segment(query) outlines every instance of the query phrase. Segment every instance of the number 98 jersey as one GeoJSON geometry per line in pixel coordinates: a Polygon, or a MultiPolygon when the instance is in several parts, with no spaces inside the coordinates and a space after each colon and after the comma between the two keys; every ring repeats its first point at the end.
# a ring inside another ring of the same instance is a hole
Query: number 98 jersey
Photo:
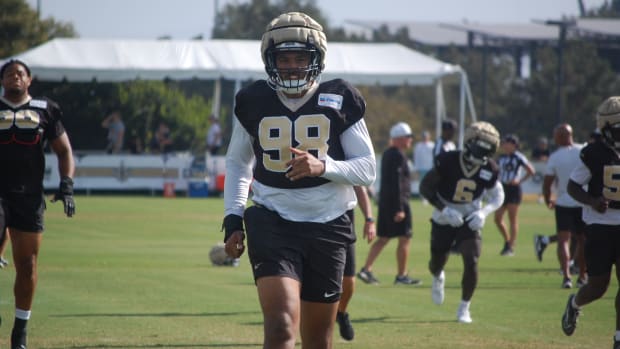
{"type": "Polygon", "coordinates": [[[296,110],[292,110],[282,102],[279,95],[263,80],[259,80],[237,93],[235,113],[240,123],[253,139],[252,147],[256,158],[256,165],[254,169],[254,180],[271,187],[291,189],[315,187],[328,182],[326,178],[308,177],[295,181],[288,180],[285,176],[287,169],[286,163],[292,159],[293,155],[289,148],[293,147],[310,153],[322,161],[327,156],[335,160],[345,160],[344,153],[340,140],[340,135],[363,117],[365,110],[365,101],[359,92],[344,80],[336,79],[320,84],[314,92],[310,91],[308,95],[301,98],[302,104],[296,110]]]}

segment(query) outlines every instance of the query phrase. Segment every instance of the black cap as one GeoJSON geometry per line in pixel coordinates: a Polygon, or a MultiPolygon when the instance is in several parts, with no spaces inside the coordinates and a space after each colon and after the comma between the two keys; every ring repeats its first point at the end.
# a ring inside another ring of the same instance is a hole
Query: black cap
{"type": "Polygon", "coordinates": [[[519,145],[519,140],[518,136],[517,136],[513,134],[509,134],[505,136],[503,140],[505,142],[509,142],[517,146],[519,145]]]}
{"type": "Polygon", "coordinates": [[[456,123],[454,120],[450,119],[444,119],[444,121],[442,121],[441,128],[443,130],[454,130],[456,127],[456,123]]]}

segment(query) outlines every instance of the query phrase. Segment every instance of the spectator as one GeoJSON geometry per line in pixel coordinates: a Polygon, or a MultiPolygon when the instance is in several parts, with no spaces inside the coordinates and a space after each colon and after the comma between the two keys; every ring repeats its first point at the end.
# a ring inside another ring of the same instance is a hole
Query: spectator
{"type": "Polygon", "coordinates": [[[156,153],[164,154],[168,153],[171,149],[172,141],[169,128],[167,124],[163,121],[161,121],[158,126],[157,130],[155,132],[151,141],[150,146],[151,152],[156,153]]]}
{"type": "Polygon", "coordinates": [[[514,255],[514,249],[518,231],[518,210],[522,200],[522,192],[521,183],[534,175],[535,171],[533,167],[525,156],[518,150],[519,146],[519,140],[517,136],[513,134],[509,134],[503,140],[501,146],[503,154],[499,156],[497,163],[499,167],[500,180],[503,186],[505,196],[503,204],[495,213],[494,221],[504,239],[504,246],[500,253],[503,256],[510,256],[514,255]],[[502,218],[507,211],[508,212],[509,226],[509,231],[507,230],[502,218]]]}
{"type": "Polygon", "coordinates": [[[125,132],[125,128],[120,111],[116,110],[111,113],[104,119],[102,123],[102,127],[108,129],[108,133],[107,137],[108,143],[106,149],[106,153],[111,154],[117,154],[121,152],[123,148],[124,138],[125,132]]]}
{"type": "Polygon", "coordinates": [[[433,153],[435,157],[440,154],[448,151],[455,150],[456,146],[452,140],[454,138],[455,132],[457,125],[456,121],[449,119],[444,119],[441,125],[441,132],[440,136],[434,144],[433,153]]]}
{"type": "Polygon", "coordinates": [[[210,155],[216,155],[218,151],[222,145],[222,135],[221,128],[219,123],[219,119],[216,115],[212,114],[210,117],[211,125],[208,130],[206,141],[208,150],[210,155]]]}
{"type": "Polygon", "coordinates": [[[413,159],[414,165],[418,173],[420,181],[424,176],[433,166],[433,150],[435,143],[431,139],[431,134],[427,131],[422,131],[422,140],[416,143],[414,147],[413,159]]]}
{"type": "Polygon", "coordinates": [[[381,169],[378,216],[377,223],[377,234],[378,238],[371,247],[364,265],[357,275],[364,282],[370,284],[378,284],[379,282],[372,272],[373,264],[383,249],[392,238],[398,238],[397,253],[397,272],[394,284],[417,285],[422,282],[418,279],[413,279],[408,276],[407,263],[410,247],[410,240],[412,236],[412,220],[409,202],[411,196],[409,166],[405,152],[412,146],[412,133],[409,125],[403,122],[399,122],[390,129],[390,146],[384,151],[381,161],[381,169]]]}
{"type": "Polygon", "coordinates": [[[536,146],[532,149],[532,160],[535,161],[539,161],[546,162],[550,155],[550,150],[548,145],[548,141],[546,137],[540,137],[537,141],[537,142],[536,146]]]}

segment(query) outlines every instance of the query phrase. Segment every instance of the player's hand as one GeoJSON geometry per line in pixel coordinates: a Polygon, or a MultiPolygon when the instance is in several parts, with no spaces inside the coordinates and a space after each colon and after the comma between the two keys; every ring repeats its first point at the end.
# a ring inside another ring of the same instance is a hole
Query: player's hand
{"type": "Polygon", "coordinates": [[[480,231],[483,227],[485,223],[486,215],[482,212],[480,210],[476,211],[475,211],[467,216],[465,220],[468,224],[469,228],[474,231],[480,231]]]}
{"type": "Polygon", "coordinates": [[[447,206],[441,211],[441,215],[444,221],[449,225],[453,227],[458,227],[462,226],[464,222],[462,214],[457,210],[447,206]]]}
{"type": "Polygon", "coordinates": [[[296,156],[285,164],[289,168],[285,176],[292,181],[298,180],[307,177],[317,177],[321,175],[325,172],[325,166],[324,162],[316,158],[310,153],[300,150],[296,148],[290,147],[291,152],[296,156]]]}
{"type": "Polygon", "coordinates": [[[406,216],[404,211],[397,211],[394,217],[394,221],[395,223],[399,223],[403,221],[404,220],[406,216]]]}
{"type": "Polygon", "coordinates": [[[369,222],[367,221],[364,226],[363,237],[366,239],[368,243],[372,242],[376,236],[376,230],[375,223],[371,221],[369,222]]]}
{"type": "Polygon", "coordinates": [[[244,253],[245,247],[244,243],[245,235],[242,230],[238,230],[233,232],[229,238],[225,242],[225,250],[228,256],[232,258],[238,258],[244,253]]]}
{"type": "Polygon", "coordinates": [[[601,196],[595,198],[591,201],[590,206],[595,210],[600,213],[605,213],[609,205],[609,200],[608,200],[601,196]]]}
{"type": "Polygon", "coordinates": [[[50,202],[62,201],[64,206],[64,212],[68,217],[72,217],[75,213],[75,204],[73,196],[73,180],[69,177],[63,177],[60,182],[59,189],[54,195],[50,202]]]}
{"type": "Polygon", "coordinates": [[[556,204],[555,200],[551,199],[546,203],[548,208],[550,209],[554,209],[556,204]]]}

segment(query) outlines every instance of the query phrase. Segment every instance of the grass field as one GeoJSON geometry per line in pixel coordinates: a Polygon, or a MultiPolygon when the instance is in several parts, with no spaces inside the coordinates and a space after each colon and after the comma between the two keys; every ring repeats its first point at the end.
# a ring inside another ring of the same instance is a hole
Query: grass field
{"type": "MultiPolygon", "coordinates": [[[[223,237],[219,231],[224,200],[212,198],[205,199],[138,197],[81,197],[77,198],[77,215],[71,219],[64,218],[60,204],[49,204],[39,267],[39,284],[29,328],[29,348],[262,348],[262,319],[246,254],[238,268],[210,266],[208,250],[223,237]]],[[[335,331],[334,348],[493,348],[537,349],[610,348],[614,331],[614,298],[618,286],[615,279],[604,298],[586,307],[576,332],[572,337],[565,337],[560,328],[560,319],[569,291],[560,288],[561,280],[553,246],[547,250],[542,264],[535,259],[532,244],[532,234],[539,232],[549,233],[553,227],[553,214],[540,204],[524,203],[520,213],[520,232],[514,257],[500,257],[501,239],[490,218],[484,231],[479,284],[472,303],[473,324],[456,324],[455,315],[460,296],[461,260],[453,255],[446,268],[446,303],[441,306],[433,305],[430,295],[431,278],[426,268],[429,256],[429,217],[432,210],[415,199],[412,203],[414,219],[410,273],[424,281],[420,287],[396,286],[392,284],[395,272],[395,242],[390,243],[379,258],[374,270],[382,284],[370,286],[360,282],[350,306],[350,313],[357,335],[353,342],[344,342],[335,331]]],[[[0,332],[0,348],[7,348],[13,314],[12,283],[15,271],[12,266],[0,272],[0,313],[4,320],[0,332]]],[[[368,243],[358,241],[357,264],[363,263],[368,250],[368,243]]]]}

